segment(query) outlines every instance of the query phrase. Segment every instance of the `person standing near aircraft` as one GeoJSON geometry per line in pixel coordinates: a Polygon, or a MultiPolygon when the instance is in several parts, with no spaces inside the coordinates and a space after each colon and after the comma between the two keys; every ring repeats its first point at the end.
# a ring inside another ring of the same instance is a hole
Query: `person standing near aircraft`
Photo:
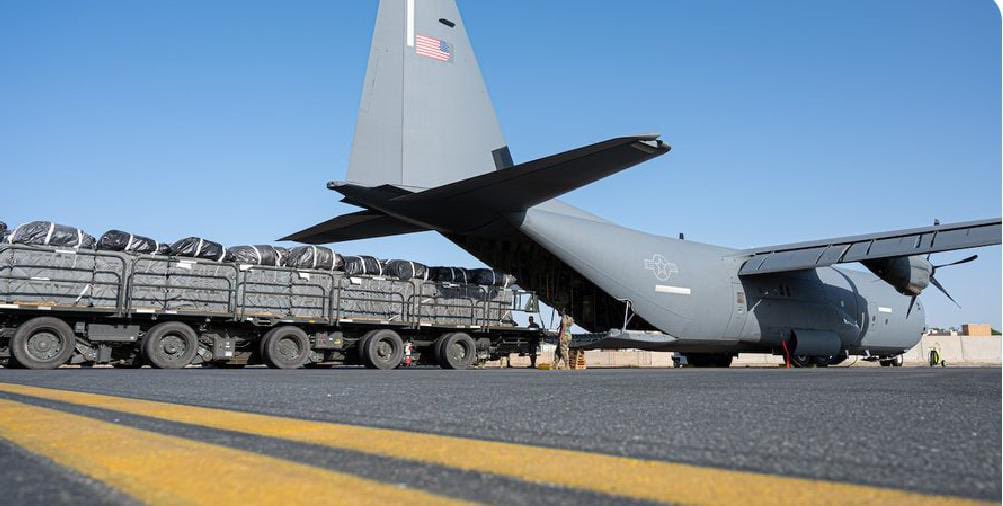
{"type": "Polygon", "coordinates": [[[569,354],[569,348],[572,336],[571,331],[574,324],[574,320],[569,314],[562,315],[558,339],[558,346],[555,352],[554,369],[559,370],[563,368],[570,369],[569,354]],[[560,364],[563,360],[563,365],[560,364]]]}
{"type": "MultiPolygon", "coordinates": [[[[540,338],[538,334],[534,334],[530,339],[529,344],[529,350],[530,364],[529,368],[536,369],[538,354],[540,343],[540,338]]],[[[532,329],[540,329],[540,326],[535,321],[533,316],[530,316],[528,320],[527,328],[532,329]]]]}

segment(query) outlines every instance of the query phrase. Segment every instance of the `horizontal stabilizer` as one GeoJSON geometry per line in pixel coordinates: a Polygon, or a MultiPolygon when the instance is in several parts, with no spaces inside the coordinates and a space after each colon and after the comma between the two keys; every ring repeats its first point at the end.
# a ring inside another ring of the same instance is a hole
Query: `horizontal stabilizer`
{"type": "Polygon", "coordinates": [[[427,203],[462,202],[464,206],[476,204],[498,211],[519,211],[548,200],[668,152],[671,148],[659,139],[657,135],[645,135],[613,139],[473,177],[418,193],[414,193],[394,200],[400,203],[427,205],[427,203]]]}
{"type": "Polygon", "coordinates": [[[1001,218],[957,223],[837,238],[750,249],[742,252],[751,256],[741,268],[739,275],[752,275],[803,270],[837,264],[885,258],[919,255],[959,249],[997,245],[1001,244],[1001,218]]]}
{"type": "Polygon", "coordinates": [[[370,188],[347,183],[331,183],[328,187],[345,195],[344,201],[393,216],[403,221],[444,232],[465,232],[481,227],[510,213],[522,211],[560,195],[668,152],[670,147],[658,139],[658,135],[643,135],[613,139],[473,177],[420,192],[408,193],[383,187],[370,188]]]}
{"type": "Polygon", "coordinates": [[[308,244],[324,244],[333,242],[399,235],[427,230],[421,227],[404,222],[377,212],[363,211],[340,216],[295,233],[281,239],[300,242],[308,244]]]}

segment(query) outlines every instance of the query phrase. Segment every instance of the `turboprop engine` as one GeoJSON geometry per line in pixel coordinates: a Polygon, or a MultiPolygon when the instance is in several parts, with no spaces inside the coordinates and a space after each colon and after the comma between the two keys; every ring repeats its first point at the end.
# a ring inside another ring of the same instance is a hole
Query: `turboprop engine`
{"type": "Polygon", "coordinates": [[[934,276],[938,268],[966,263],[973,261],[977,258],[977,254],[958,261],[946,264],[936,265],[931,264],[928,254],[926,257],[920,256],[907,256],[886,258],[866,261],[862,262],[867,268],[881,279],[891,285],[900,293],[912,297],[907,314],[911,312],[914,303],[917,296],[932,283],[936,287],[950,300],[960,307],[958,303],[938,281],[934,276]]]}
{"type": "Polygon", "coordinates": [[[896,257],[865,261],[863,263],[867,268],[881,279],[893,286],[899,293],[909,296],[917,296],[930,284],[934,268],[927,258],[923,256],[910,256],[906,257],[896,257]]]}

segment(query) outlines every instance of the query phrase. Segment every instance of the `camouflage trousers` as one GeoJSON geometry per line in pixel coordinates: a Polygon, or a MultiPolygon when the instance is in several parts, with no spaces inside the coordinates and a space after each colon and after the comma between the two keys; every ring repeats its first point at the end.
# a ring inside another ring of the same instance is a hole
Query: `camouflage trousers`
{"type": "Polygon", "coordinates": [[[570,369],[569,355],[570,357],[569,348],[569,342],[563,341],[559,343],[558,347],[555,351],[554,369],[558,370],[563,369],[570,369]]]}

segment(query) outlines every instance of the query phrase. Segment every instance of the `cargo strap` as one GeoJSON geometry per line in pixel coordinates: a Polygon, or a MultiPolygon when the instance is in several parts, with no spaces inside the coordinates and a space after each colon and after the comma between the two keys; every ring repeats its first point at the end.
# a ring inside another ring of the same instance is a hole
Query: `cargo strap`
{"type": "Polygon", "coordinates": [[[51,243],[50,242],[52,236],[54,232],[55,223],[50,221],[50,225],[45,239],[43,244],[47,246],[51,243]]]}

